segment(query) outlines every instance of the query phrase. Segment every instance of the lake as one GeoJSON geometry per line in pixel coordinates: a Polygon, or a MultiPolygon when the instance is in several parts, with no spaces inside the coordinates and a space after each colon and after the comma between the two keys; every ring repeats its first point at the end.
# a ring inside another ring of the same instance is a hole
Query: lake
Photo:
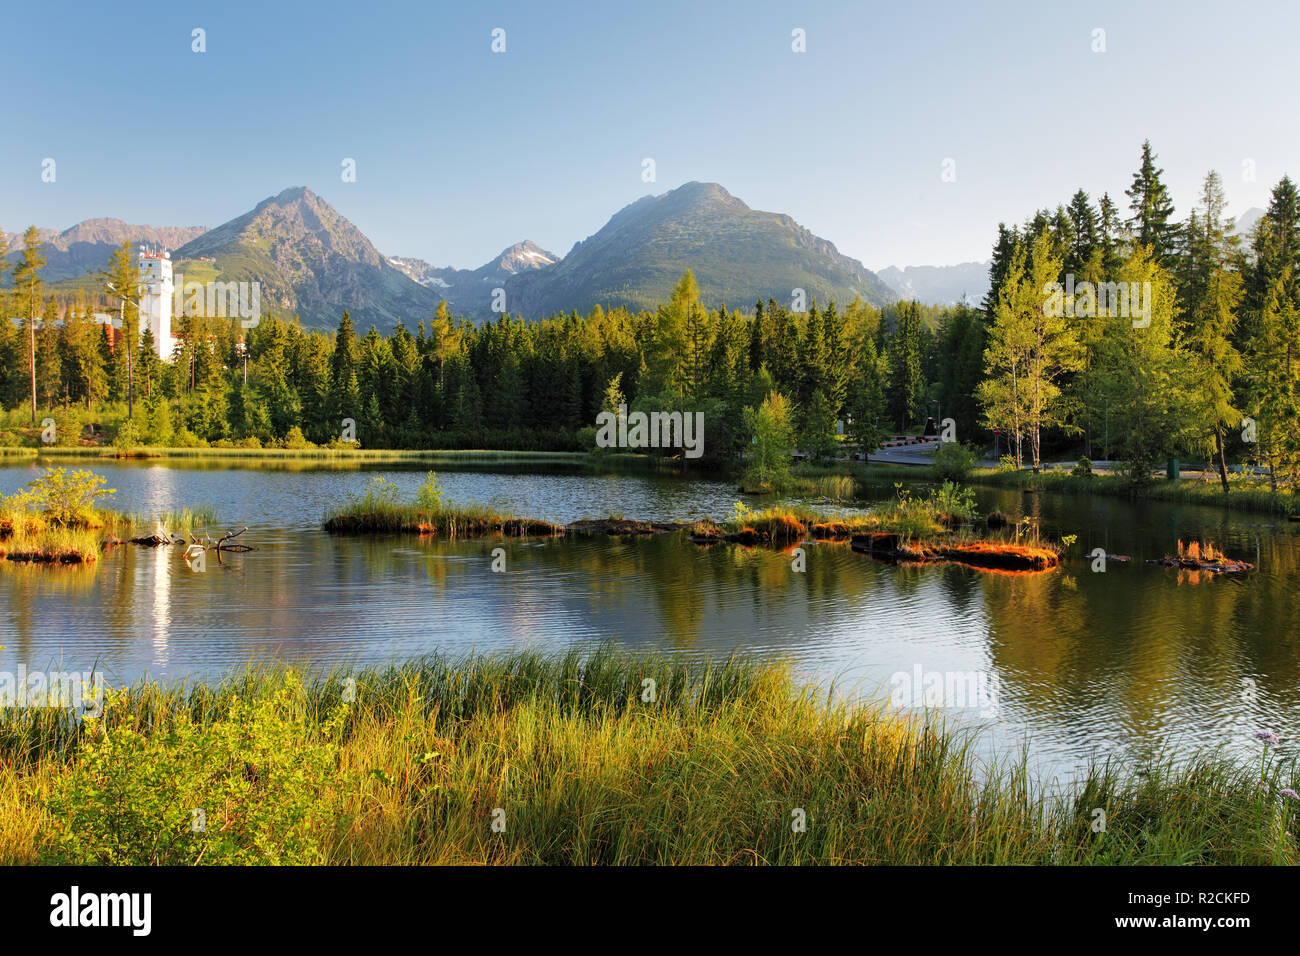
{"type": "MultiPolygon", "coordinates": [[[[1292,598],[1300,584],[1300,525],[1210,508],[980,489],[979,508],[1035,516],[1045,536],[1079,535],[1062,568],[1043,574],[995,574],[955,565],[904,567],[875,562],[841,544],[805,544],[803,572],[792,554],[723,544],[706,549],[669,535],[633,539],[477,540],[452,542],[403,538],[339,538],[318,530],[325,511],[380,473],[412,491],[424,477],[423,469],[239,468],[202,463],[95,463],[122,510],[152,512],[198,504],[214,506],[221,530],[246,526],[251,553],[208,557],[203,573],[188,569],[178,548],[118,547],[87,568],[39,568],[0,562],[0,670],[98,667],[113,684],[149,677],[215,679],[250,662],[274,660],[349,667],[434,652],[587,646],[601,642],[716,657],[737,650],[789,660],[801,676],[855,696],[887,698],[906,676],[985,674],[997,689],[995,702],[942,699],[944,717],[983,730],[983,748],[1006,754],[1026,744],[1035,767],[1064,777],[1098,755],[1137,761],[1163,747],[1181,755],[1224,747],[1248,758],[1259,755],[1253,732],[1269,728],[1284,737],[1300,725],[1300,615],[1292,598]],[[1259,567],[1247,576],[1199,575],[1145,564],[1145,559],[1175,553],[1178,539],[1206,541],[1259,567]],[[1133,558],[1097,574],[1087,553],[1096,547],[1133,558]],[[495,548],[503,549],[504,570],[492,570],[495,548]]],[[[726,516],[738,496],[729,482],[650,474],[530,473],[505,470],[439,472],[447,498],[560,522],[613,514],[664,521],[726,516]]],[[[0,495],[15,491],[38,473],[34,464],[0,468],[0,495]]]]}

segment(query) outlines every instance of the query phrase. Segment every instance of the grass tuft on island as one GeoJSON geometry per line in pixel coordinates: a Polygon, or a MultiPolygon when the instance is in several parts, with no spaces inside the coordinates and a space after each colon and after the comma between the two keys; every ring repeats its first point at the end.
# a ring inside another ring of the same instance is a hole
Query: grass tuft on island
{"type": "Polygon", "coordinates": [[[1268,749],[1249,767],[1209,754],[1184,764],[1161,760],[1124,771],[1101,763],[1064,792],[1042,789],[1019,760],[980,765],[971,733],[841,700],[828,688],[800,686],[786,666],[736,657],[718,662],[602,648],[589,652],[424,658],[385,668],[311,674],[279,669],[251,670],[215,686],[142,683],[109,694],[103,717],[74,718],[50,707],[0,711],[0,862],[109,865],[210,864],[1300,864],[1300,805],[1281,791],[1300,786],[1295,759],[1280,759],[1268,749]],[[1105,832],[1093,832],[1098,807],[1105,813],[1105,832]],[[195,808],[203,808],[205,828],[192,827],[195,808]]]}
{"type": "Polygon", "coordinates": [[[445,500],[434,472],[429,472],[424,483],[417,490],[412,501],[405,500],[397,483],[382,476],[372,478],[363,494],[350,496],[346,503],[326,516],[323,529],[335,534],[427,534],[450,538],[500,535],[509,536],[548,536],[564,534],[564,527],[540,520],[499,514],[482,505],[453,505],[445,500]]]}
{"type": "Polygon", "coordinates": [[[950,481],[919,498],[897,485],[894,500],[869,512],[827,516],[803,506],[767,508],[758,512],[737,501],[730,518],[721,523],[706,518],[688,524],[643,521],[612,515],[606,518],[579,520],[564,526],[540,520],[500,515],[480,505],[452,505],[446,501],[435,474],[431,471],[412,499],[405,498],[396,482],[377,475],[364,491],[325,517],[324,529],[337,534],[417,534],[447,537],[597,535],[634,536],[685,531],[694,543],[706,546],[720,542],[786,548],[807,540],[852,541],[854,549],[881,559],[912,561],[954,561],[989,569],[1040,571],[1056,567],[1063,549],[1058,545],[1037,541],[977,539],[972,536],[970,526],[976,516],[973,494],[950,481]]]}
{"type": "Polygon", "coordinates": [[[210,507],[194,507],[156,515],[126,514],[103,508],[99,502],[115,494],[114,490],[103,488],[106,478],[84,470],[69,472],[61,468],[52,468],[38,476],[23,490],[0,500],[0,558],[12,562],[60,565],[94,563],[104,548],[119,543],[136,535],[152,533],[186,534],[213,522],[216,517],[210,507]]]}

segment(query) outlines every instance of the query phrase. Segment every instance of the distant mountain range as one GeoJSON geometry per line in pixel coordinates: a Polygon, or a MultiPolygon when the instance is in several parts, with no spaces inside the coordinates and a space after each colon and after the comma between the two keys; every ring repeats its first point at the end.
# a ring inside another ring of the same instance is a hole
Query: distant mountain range
{"type": "MultiPolygon", "coordinates": [[[[41,274],[45,281],[52,282],[79,277],[90,271],[102,268],[107,264],[113,251],[125,241],[134,245],[144,243],[171,248],[176,248],[207,232],[207,227],[155,227],[129,224],[117,219],[101,218],[85,220],[61,232],[50,229],[39,229],[47,262],[41,274]]],[[[23,231],[6,234],[5,259],[12,263],[23,246],[23,231]]]]}
{"type": "Polygon", "coordinates": [[[989,289],[989,262],[970,262],[948,266],[911,266],[900,268],[891,265],[877,274],[901,299],[914,299],[926,304],[945,305],[955,304],[964,298],[972,306],[979,306],[989,289]]]}
{"type": "MultiPolygon", "coordinates": [[[[915,299],[926,304],[952,305],[964,299],[973,306],[980,305],[988,291],[990,261],[970,262],[946,266],[910,266],[902,268],[891,266],[879,271],[877,275],[900,299],[915,299]]],[[[1245,243],[1248,239],[1252,228],[1265,211],[1257,207],[1250,207],[1235,221],[1235,230],[1245,243]]]]}
{"type": "MultiPolygon", "coordinates": [[[[481,320],[493,317],[494,290],[503,290],[505,311],[531,318],[593,306],[651,308],[667,299],[674,282],[689,268],[695,273],[705,304],[749,308],[759,298],[788,302],[794,289],[804,289],[809,300],[846,304],[856,298],[878,305],[912,297],[928,304],[980,303],[988,289],[988,262],[971,262],[948,266],[890,267],[876,274],[783,214],[753,210],[718,184],[691,182],[661,195],[644,197],[619,210],[600,230],[559,257],[530,241],[518,242],[478,269],[439,268],[419,259],[382,255],[355,225],[306,187],[289,188],[218,228],[133,226],[117,219],[89,219],[63,231],[41,230],[47,261],[44,276],[57,290],[93,286],[92,272],[105,266],[120,243],[159,245],[173,250],[174,269],[188,280],[260,281],[263,309],[299,316],[306,327],[333,328],[346,307],[359,327],[391,327],[401,319],[411,324],[434,313],[442,300],[455,312],[481,320]]],[[[1263,211],[1252,207],[1236,220],[1238,232],[1245,236],[1263,211]]],[[[8,260],[12,263],[22,245],[22,233],[7,235],[8,260]]]]}
{"type": "Polygon", "coordinates": [[[531,241],[524,241],[511,246],[495,259],[477,269],[465,270],[448,267],[438,268],[418,258],[388,257],[390,263],[416,282],[436,290],[452,304],[468,309],[475,314],[490,312],[493,288],[503,288],[506,281],[525,271],[548,268],[558,262],[559,257],[541,248],[531,241]]]}
{"type": "MultiPolygon", "coordinates": [[[[785,215],[753,210],[718,185],[692,182],[657,197],[645,196],[616,213],[603,228],[561,257],[528,241],[517,243],[478,269],[438,268],[418,259],[382,255],[357,227],[305,186],[287,189],[240,216],[210,230],[199,227],[168,229],[128,225],[116,220],[88,220],[61,233],[46,232],[47,280],[66,290],[88,282],[88,272],[104,267],[113,249],[123,242],[156,244],[172,249],[174,269],[188,280],[260,281],[263,309],[297,315],[308,327],[333,328],[345,307],[359,326],[391,327],[400,319],[411,324],[432,314],[444,299],[455,313],[482,319],[493,317],[494,290],[503,289],[505,310],[531,318],[599,305],[648,309],[667,299],[673,285],[688,268],[695,272],[705,304],[748,308],[761,297],[788,302],[794,289],[803,289],[810,301],[847,303],[858,297],[877,305],[895,300],[898,295],[860,262],[842,255],[831,242],[816,236],[785,215]]],[[[9,236],[9,249],[21,248],[21,235],[9,236]]]]}

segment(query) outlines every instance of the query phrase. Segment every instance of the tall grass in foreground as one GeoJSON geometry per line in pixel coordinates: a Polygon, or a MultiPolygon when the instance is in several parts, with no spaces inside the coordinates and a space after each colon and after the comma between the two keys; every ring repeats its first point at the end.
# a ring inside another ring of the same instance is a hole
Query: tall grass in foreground
{"type": "Polygon", "coordinates": [[[1296,766],[1268,759],[1248,769],[1211,756],[1187,765],[1160,764],[1141,778],[1099,766],[1070,795],[1044,796],[1020,763],[979,771],[969,736],[833,700],[831,694],[797,685],[785,667],[735,658],[713,663],[600,649],[588,655],[523,653],[416,660],[394,667],[301,676],[285,671],[251,671],[216,687],[140,684],[112,699],[103,721],[74,722],[48,711],[9,712],[0,723],[0,860],[11,862],[221,863],[230,862],[612,864],[665,863],[1299,863],[1297,803],[1277,794],[1279,786],[1296,787],[1296,766]],[[205,809],[206,829],[195,833],[193,809],[205,809]],[[1093,832],[1096,808],[1105,811],[1106,831],[1093,832]]]}

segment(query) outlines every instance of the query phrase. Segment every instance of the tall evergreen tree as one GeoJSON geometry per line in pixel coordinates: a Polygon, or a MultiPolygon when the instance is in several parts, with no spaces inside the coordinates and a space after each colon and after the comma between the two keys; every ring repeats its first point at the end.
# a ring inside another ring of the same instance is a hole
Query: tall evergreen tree
{"type": "Polygon", "coordinates": [[[1157,168],[1150,140],[1143,142],[1141,164],[1134,174],[1131,187],[1125,191],[1129,198],[1132,215],[1129,220],[1130,233],[1134,241],[1149,248],[1156,262],[1163,266],[1168,265],[1177,251],[1179,227],[1173,217],[1174,205],[1162,178],[1164,170],[1157,168]]]}

